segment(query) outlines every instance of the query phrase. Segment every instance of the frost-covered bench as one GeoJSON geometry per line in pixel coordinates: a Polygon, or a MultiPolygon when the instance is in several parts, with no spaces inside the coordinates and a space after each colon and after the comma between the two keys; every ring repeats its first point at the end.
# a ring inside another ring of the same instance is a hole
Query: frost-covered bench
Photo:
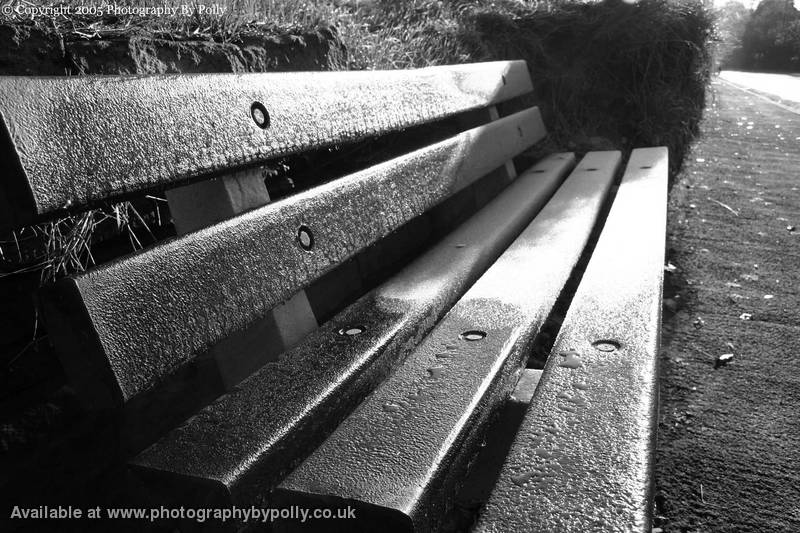
{"type": "Polygon", "coordinates": [[[483,444],[496,436],[485,431],[524,373],[537,335],[582,258],[590,256],[538,386],[491,494],[475,525],[478,531],[644,530],[649,526],[651,458],[655,432],[656,378],[667,187],[667,152],[663,147],[634,150],[617,189],[622,153],[590,152],[576,165],[573,153],[551,154],[517,174],[515,159],[547,134],[537,109],[519,104],[532,87],[525,62],[511,61],[397,71],[56,78],[0,77],[1,145],[4,174],[0,195],[2,223],[17,226],[152,191],[165,190],[178,237],[62,280],[41,294],[46,323],[66,372],[88,408],[108,410],[126,420],[123,447],[151,505],[355,508],[355,520],[280,521],[276,529],[439,531],[483,444]],[[270,203],[264,170],[278,160],[347,146],[389,134],[410,146],[378,162],[270,203]]]}

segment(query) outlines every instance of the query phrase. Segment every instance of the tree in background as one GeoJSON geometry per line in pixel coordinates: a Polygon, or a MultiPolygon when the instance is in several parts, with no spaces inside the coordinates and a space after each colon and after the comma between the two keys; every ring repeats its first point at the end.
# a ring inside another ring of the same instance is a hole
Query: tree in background
{"type": "Polygon", "coordinates": [[[742,38],[742,59],[744,68],[763,70],[800,71],[800,12],[793,6],[793,0],[762,0],[753,13],[746,25],[742,38]]]}
{"type": "Polygon", "coordinates": [[[732,0],[715,10],[717,42],[716,51],[716,60],[719,66],[726,68],[745,68],[745,63],[742,43],[746,28],[752,16],[752,11],[739,1],[732,0]]]}
{"type": "Polygon", "coordinates": [[[784,30],[777,35],[776,40],[776,44],[786,47],[790,56],[789,70],[800,72],[800,11],[795,9],[795,19],[787,24],[784,30]]]}

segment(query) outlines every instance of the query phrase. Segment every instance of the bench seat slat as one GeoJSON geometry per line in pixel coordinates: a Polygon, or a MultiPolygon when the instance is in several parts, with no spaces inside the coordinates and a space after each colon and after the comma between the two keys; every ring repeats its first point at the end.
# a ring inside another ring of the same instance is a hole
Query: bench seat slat
{"type": "MultiPolygon", "coordinates": [[[[331,507],[355,505],[358,530],[421,531],[437,530],[480,446],[484,425],[515,386],[534,339],[578,261],[604,203],[622,156],[618,151],[589,153],[530,225],[467,292],[398,370],[345,420],[329,438],[276,488],[276,506],[331,507]]],[[[288,529],[300,525],[286,522],[288,529]]]]}
{"type": "Polygon", "coordinates": [[[524,60],[392,71],[172,75],[152,76],[30,77],[0,77],[0,159],[6,163],[0,194],[0,223],[19,225],[58,210],[71,209],[137,192],[166,187],[227,172],[238,167],[256,165],[269,159],[361,139],[426,123],[462,112],[494,104],[530,92],[532,87],[524,60]],[[269,128],[261,129],[250,115],[254,101],[262,104],[270,116],[269,128]]]}
{"type": "Polygon", "coordinates": [[[531,108],[454,137],[191,234],[178,238],[77,276],[62,280],[45,300],[49,331],[61,349],[65,371],[93,404],[120,404],[153,386],[160,379],[208,347],[249,324],[336,265],[446,199],[541,139],[546,134],[538,109],[531,108]],[[301,247],[302,234],[313,238],[311,250],[301,247]]]}
{"type": "Polygon", "coordinates": [[[594,252],[569,309],[531,405],[476,529],[481,532],[527,531],[650,531],[652,471],[657,419],[657,361],[661,316],[661,299],[666,221],[668,160],[666,148],[634,149],[619,190],[594,252]]]}
{"type": "Polygon", "coordinates": [[[270,363],[230,392],[151,446],[132,462],[145,477],[155,478],[160,486],[169,485],[189,493],[216,485],[224,498],[220,505],[264,505],[272,489],[283,476],[318,444],[409,351],[503,250],[515,238],[556,189],[575,162],[573,154],[554,154],[537,163],[489,204],[434,247],[386,283],[360,299],[275,363],[270,363]],[[359,336],[342,336],[337,330],[355,326],[364,329],[359,336]]]}

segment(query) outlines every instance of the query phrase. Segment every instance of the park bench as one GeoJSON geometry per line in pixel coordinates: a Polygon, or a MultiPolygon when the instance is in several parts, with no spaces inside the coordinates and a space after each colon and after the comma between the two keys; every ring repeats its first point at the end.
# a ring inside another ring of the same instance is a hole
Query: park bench
{"type": "MultiPolygon", "coordinates": [[[[523,60],[399,71],[0,79],[2,180],[0,215],[8,228],[164,189],[178,236],[47,286],[39,295],[48,330],[68,378],[88,408],[118,415],[139,506],[355,508],[355,519],[275,522],[274,529],[441,531],[495,441],[507,441],[505,462],[494,469],[475,525],[477,531],[647,530],[650,523],[652,456],[656,426],[656,382],[667,191],[667,149],[634,149],[623,172],[620,151],[590,152],[577,163],[573,153],[546,154],[517,175],[517,168],[546,133],[539,111],[530,105],[531,81],[523,60]],[[346,157],[346,175],[311,181],[304,189],[270,203],[270,164],[312,153],[315,157],[379,138],[382,157],[365,165],[346,157]],[[568,309],[543,370],[527,367],[545,321],[560,307],[568,309]],[[497,420],[513,406],[520,416],[508,435],[497,434],[497,420]]],[[[213,529],[248,525],[210,521],[195,526],[213,529]]]]}

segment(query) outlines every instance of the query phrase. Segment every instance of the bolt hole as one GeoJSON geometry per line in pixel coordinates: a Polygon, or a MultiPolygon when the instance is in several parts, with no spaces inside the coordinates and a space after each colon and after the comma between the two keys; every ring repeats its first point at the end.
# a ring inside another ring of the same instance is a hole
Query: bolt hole
{"type": "Polygon", "coordinates": [[[338,330],[338,334],[342,336],[356,336],[361,334],[365,331],[365,327],[361,326],[346,326],[338,330]]]}
{"type": "Polygon", "coordinates": [[[470,330],[463,332],[459,337],[463,340],[470,341],[478,341],[484,339],[487,333],[479,330],[470,330]]]}
{"type": "Polygon", "coordinates": [[[297,235],[297,241],[301,248],[307,251],[309,251],[313,248],[314,244],[314,237],[310,229],[306,225],[301,225],[298,230],[297,235]]]}
{"type": "Polygon", "coordinates": [[[609,353],[618,350],[621,346],[620,342],[613,340],[604,339],[593,342],[592,344],[598,351],[609,353]]]}
{"type": "Polygon", "coordinates": [[[265,129],[269,128],[270,124],[270,116],[267,110],[263,104],[257,101],[252,103],[250,111],[251,112],[251,116],[258,127],[265,129]]]}

